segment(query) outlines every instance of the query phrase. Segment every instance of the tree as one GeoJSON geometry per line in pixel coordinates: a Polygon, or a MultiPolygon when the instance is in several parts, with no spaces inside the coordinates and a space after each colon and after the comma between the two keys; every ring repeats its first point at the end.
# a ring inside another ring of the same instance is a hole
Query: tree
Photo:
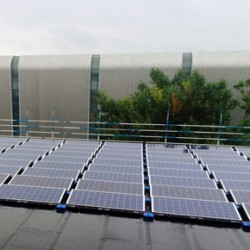
{"type": "Polygon", "coordinates": [[[250,79],[247,80],[238,82],[240,83],[234,86],[234,88],[240,92],[242,94],[241,99],[242,102],[239,105],[239,107],[243,109],[245,111],[244,118],[245,118],[249,117],[250,113],[250,79]]]}

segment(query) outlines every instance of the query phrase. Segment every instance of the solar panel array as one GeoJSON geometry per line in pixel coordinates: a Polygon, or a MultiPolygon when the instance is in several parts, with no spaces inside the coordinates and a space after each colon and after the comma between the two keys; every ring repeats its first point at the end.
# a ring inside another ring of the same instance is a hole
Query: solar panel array
{"type": "Polygon", "coordinates": [[[106,142],[103,146],[98,154],[96,155],[94,160],[79,182],[75,190],[72,191],[67,202],[68,206],[74,207],[101,208],[120,211],[124,211],[141,212],[145,210],[145,200],[143,190],[143,184],[144,180],[143,175],[143,166],[142,145],[133,143],[118,143],[106,142]]]}
{"type": "Polygon", "coordinates": [[[200,219],[200,218],[214,220],[238,222],[242,220],[238,211],[234,203],[229,202],[223,190],[219,190],[214,180],[210,179],[208,174],[197,161],[198,157],[195,155],[190,153],[185,146],[166,147],[163,145],[147,145],[146,151],[147,155],[148,172],[152,201],[152,211],[157,215],[184,217],[200,219]]]}
{"type": "Polygon", "coordinates": [[[201,160],[203,164],[207,169],[209,173],[211,173],[214,178],[221,186],[225,192],[230,192],[231,198],[235,203],[241,205],[245,203],[246,206],[250,201],[248,197],[250,190],[250,163],[246,158],[248,148],[238,148],[233,150],[232,148],[225,148],[217,147],[211,148],[210,146],[209,150],[199,150],[195,149],[194,153],[201,160]],[[245,154],[242,152],[245,151],[245,154]]]}
{"type": "MultiPolygon", "coordinates": [[[[0,201],[6,201],[32,203],[51,204],[55,204],[60,203],[65,195],[66,190],[71,190],[74,184],[74,180],[77,180],[87,161],[93,157],[93,153],[99,148],[99,142],[70,142],[70,143],[57,140],[38,140],[34,139],[30,140],[25,139],[13,147],[9,147],[5,152],[0,155],[0,176],[2,176],[1,171],[8,177],[9,173],[12,177],[8,184],[2,184],[0,187],[0,201]],[[5,165],[1,167],[1,163],[5,165]]],[[[0,181],[5,182],[6,178],[2,180],[0,177],[0,181]]]]}

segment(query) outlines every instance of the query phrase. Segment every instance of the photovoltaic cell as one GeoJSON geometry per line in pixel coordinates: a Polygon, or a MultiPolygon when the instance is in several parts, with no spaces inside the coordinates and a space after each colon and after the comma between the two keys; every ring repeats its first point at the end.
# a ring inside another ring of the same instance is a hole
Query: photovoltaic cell
{"type": "Polygon", "coordinates": [[[66,170],[77,170],[82,171],[84,167],[84,164],[74,163],[68,163],[58,162],[42,161],[38,161],[33,165],[34,169],[36,167],[42,168],[46,168],[66,170]]]}
{"type": "Polygon", "coordinates": [[[218,181],[221,179],[226,180],[231,180],[246,181],[250,181],[250,174],[246,173],[229,172],[223,172],[215,171],[217,172],[212,172],[215,179],[218,181]]]}
{"type": "Polygon", "coordinates": [[[136,174],[141,174],[143,173],[143,169],[138,167],[134,167],[118,166],[101,165],[93,164],[94,165],[90,165],[90,168],[89,166],[88,171],[95,172],[110,172],[119,173],[136,174]]]}
{"type": "Polygon", "coordinates": [[[93,156],[93,152],[91,150],[91,154],[90,152],[76,152],[62,151],[58,150],[56,151],[52,151],[50,155],[52,156],[65,157],[70,157],[83,158],[87,159],[92,157],[93,156]]]}
{"type": "Polygon", "coordinates": [[[106,154],[102,152],[97,155],[97,159],[101,159],[104,160],[109,159],[122,161],[126,161],[128,158],[131,162],[131,160],[137,161],[141,161],[142,159],[143,158],[139,155],[122,154],[114,154],[116,153],[110,154],[106,154]]]}
{"type": "Polygon", "coordinates": [[[202,218],[219,220],[224,221],[241,222],[242,220],[234,204],[229,202],[209,201],[200,200],[184,199],[175,198],[161,197],[153,197],[152,202],[152,212],[159,214],[170,215],[187,217],[196,218],[202,218]]]}
{"type": "Polygon", "coordinates": [[[13,166],[0,166],[0,173],[10,174],[12,176],[18,173],[22,168],[23,167],[13,166]]]}
{"type": "Polygon", "coordinates": [[[144,211],[145,206],[144,203],[144,196],[142,195],[134,195],[114,193],[103,192],[91,191],[77,190],[73,190],[70,195],[67,204],[70,206],[89,207],[111,209],[125,211],[140,212],[144,211]]]}
{"type": "Polygon", "coordinates": [[[0,157],[2,159],[7,159],[22,160],[36,161],[41,156],[39,155],[34,155],[26,154],[28,155],[22,154],[9,154],[6,152],[7,153],[2,153],[0,157]]]}
{"type": "Polygon", "coordinates": [[[41,176],[50,177],[57,177],[68,178],[72,178],[76,179],[78,176],[80,172],[76,170],[64,170],[54,169],[44,168],[40,168],[36,167],[38,168],[27,168],[23,173],[23,175],[41,176]]]}
{"type": "Polygon", "coordinates": [[[36,187],[31,186],[9,185],[1,185],[0,188],[0,200],[5,201],[19,201],[37,203],[51,204],[55,204],[60,203],[61,200],[65,192],[65,189],[54,188],[36,187]]]}
{"type": "Polygon", "coordinates": [[[10,149],[5,152],[7,154],[17,154],[32,155],[38,156],[40,155],[42,156],[48,152],[47,150],[36,150],[24,149],[18,148],[20,149],[13,148],[15,149],[10,149]]]}
{"type": "Polygon", "coordinates": [[[205,164],[212,165],[219,165],[236,166],[249,166],[250,168],[250,162],[247,161],[243,159],[241,160],[233,160],[227,159],[229,160],[224,159],[220,160],[221,159],[207,159],[203,161],[202,162],[204,166],[205,164]]]}
{"type": "Polygon", "coordinates": [[[27,186],[44,187],[63,188],[69,190],[72,185],[73,181],[74,181],[73,178],[61,178],[51,177],[31,176],[21,175],[17,175],[11,180],[9,184],[12,185],[22,185],[27,186]]]}
{"type": "Polygon", "coordinates": [[[150,179],[150,184],[153,185],[174,186],[191,187],[210,188],[214,189],[217,188],[216,184],[213,180],[209,179],[188,178],[174,177],[156,176],[151,176],[150,179]]]}
{"type": "Polygon", "coordinates": [[[150,169],[154,168],[171,169],[175,169],[192,170],[203,170],[203,169],[200,164],[194,163],[181,163],[175,162],[171,163],[165,162],[157,162],[151,161],[147,163],[148,168],[150,169]]]}
{"type": "Polygon", "coordinates": [[[234,190],[236,191],[230,191],[231,194],[235,203],[237,204],[246,203],[250,203],[250,190],[248,191],[238,191],[234,190]]]}
{"type": "Polygon", "coordinates": [[[153,169],[149,169],[149,175],[152,176],[172,176],[176,177],[193,178],[197,178],[201,179],[203,178],[208,179],[209,177],[206,171],[196,170],[182,170],[170,169],[152,168],[153,169]]]}
{"type": "Polygon", "coordinates": [[[118,182],[137,183],[143,183],[143,176],[141,175],[122,174],[120,173],[101,172],[96,172],[86,171],[83,176],[83,179],[95,180],[110,181],[118,182]]]}
{"type": "Polygon", "coordinates": [[[168,197],[177,198],[196,199],[201,200],[220,201],[227,201],[227,199],[223,191],[224,190],[214,189],[195,188],[187,187],[167,186],[153,185],[151,191],[152,189],[152,197],[157,196],[168,197]]]}
{"type": "Polygon", "coordinates": [[[143,195],[144,193],[143,186],[142,184],[134,183],[128,183],[114,182],[102,181],[94,180],[80,179],[77,185],[76,189],[79,190],[97,191],[106,192],[121,193],[128,194],[132,194],[143,195]]]}
{"type": "Polygon", "coordinates": [[[250,191],[250,180],[248,181],[244,181],[228,180],[221,180],[221,182],[222,186],[225,191],[234,190],[246,191],[250,191]]]}

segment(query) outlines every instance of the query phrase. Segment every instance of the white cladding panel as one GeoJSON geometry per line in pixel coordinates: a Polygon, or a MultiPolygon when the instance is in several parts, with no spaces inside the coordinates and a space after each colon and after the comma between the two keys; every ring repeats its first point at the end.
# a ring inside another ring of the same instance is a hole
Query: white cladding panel
{"type": "Polygon", "coordinates": [[[29,119],[34,120],[52,120],[52,108],[55,107],[55,120],[64,121],[88,121],[89,111],[90,74],[91,57],[90,55],[82,56],[56,56],[24,56],[20,57],[19,66],[19,77],[20,99],[20,118],[24,120],[26,113],[26,107],[28,107],[29,113],[29,119]]]}
{"type": "MultiPolygon", "coordinates": [[[[12,106],[11,77],[11,64],[12,56],[0,56],[0,119],[12,119],[12,106]]],[[[12,129],[11,124],[13,123],[6,121],[1,121],[0,124],[0,130],[6,130],[10,131],[12,129]]],[[[12,134],[6,132],[0,131],[0,135],[7,135],[12,134]]]]}
{"type": "Polygon", "coordinates": [[[171,79],[179,68],[180,70],[182,66],[182,53],[170,53],[168,54],[136,54],[114,55],[102,55],[100,61],[100,89],[106,92],[110,96],[114,98],[120,98],[128,95],[132,93],[136,90],[139,83],[143,81],[146,85],[150,83],[150,70],[153,68],[159,68],[169,76],[171,79]]]}

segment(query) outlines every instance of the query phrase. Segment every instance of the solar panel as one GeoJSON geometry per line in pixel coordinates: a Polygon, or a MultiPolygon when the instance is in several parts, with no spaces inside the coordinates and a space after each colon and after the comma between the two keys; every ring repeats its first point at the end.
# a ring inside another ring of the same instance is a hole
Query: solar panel
{"type": "Polygon", "coordinates": [[[247,204],[242,204],[242,206],[247,216],[248,220],[250,220],[250,204],[248,203],[249,204],[245,203],[247,204]]]}
{"type": "Polygon", "coordinates": [[[10,176],[11,175],[0,173],[0,185],[4,183],[10,176]]]}
{"type": "Polygon", "coordinates": [[[142,168],[134,167],[118,166],[102,165],[92,164],[88,169],[88,171],[107,172],[121,173],[136,174],[143,174],[143,170],[142,168]]]}
{"type": "Polygon", "coordinates": [[[0,166],[0,173],[10,174],[12,176],[18,173],[22,168],[23,167],[15,166],[0,166]]]}
{"type": "Polygon", "coordinates": [[[40,155],[42,156],[48,152],[47,150],[34,150],[24,149],[18,148],[20,149],[15,148],[14,149],[10,149],[5,152],[7,155],[7,153],[10,154],[21,154],[30,155],[28,154],[33,155],[40,155]]]}
{"type": "Polygon", "coordinates": [[[36,187],[31,186],[9,185],[1,185],[0,188],[0,200],[5,201],[15,201],[32,202],[36,203],[55,204],[60,203],[61,200],[65,192],[65,189],[54,188],[36,187]]]}
{"type": "Polygon", "coordinates": [[[206,171],[196,170],[183,170],[171,169],[155,168],[151,168],[153,169],[149,169],[149,175],[152,176],[170,176],[188,178],[199,178],[199,179],[203,178],[208,179],[209,177],[206,171]]]}
{"type": "Polygon", "coordinates": [[[36,167],[37,168],[26,168],[24,172],[23,171],[23,175],[41,176],[50,177],[57,177],[68,178],[72,178],[76,179],[79,175],[80,171],[74,170],[64,170],[44,168],[40,168],[36,167]]]}
{"type": "Polygon", "coordinates": [[[154,168],[171,169],[176,169],[193,170],[203,170],[203,169],[200,164],[194,163],[181,163],[175,162],[171,163],[167,162],[157,162],[151,161],[147,163],[148,168],[150,169],[154,168]]]}
{"type": "Polygon", "coordinates": [[[87,159],[85,158],[92,158],[93,154],[93,152],[89,153],[90,152],[77,152],[69,151],[71,152],[66,151],[62,151],[58,150],[56,151],[52,151],[50,155],[52,156],[65,157],[70,157],[83,158],[87,159]]]}
{"type": "Polygon", "coordinates": [[[233,190],[235,191],[230,191],[231,194],[235,203],[237,204],[246,203],[250,203],[250,190],[248,191],[239,191],[233,190]]]}
{"type": "Polygon", "coordinates": [[[191,187],[210,188],[216,189],[217,187],[215,182],[211,179],[207,179],[189,178],[174,177],[158,176],[151,176],[150,179],[150,184],[153,185],[159,185],[174,186],[191,187]]]}
{"type": "Polygon", "coordinates": [[[236,208],[235,204],[229,202],[211,201],[198,200],[188,199],[172,198],[164,197],[153,197],[152,202],[152,212],[159,214],[170,215],[193,218],[197,218],[198,219],[203,218],[215,220],[227,221],[238,222],[242,221],[242,220],[236,208]]]}
{"type": "Polygon", "coordinates": [[[83,207],[101,208],[118,210],[127,211],[137,212],[141,212],[145,210],[145,206],[144,197],[143,195],[134,195],[114,193],[103,192],[91,191],[77,190],[73,190],[71,193],[67,202],[67,205],[83,207]]]}
{"type": "Polygon", "coordinates": [[[9,154],[6,152],[7,153],[3,153],[0,155],[0,159],[9,159],[22,160],[26,160],[35,161],[39,159],[37,158],[41,158],[40,157],[39,155],[33,155],[27,154],[29,155],[21,154],[9,154]]]}
{"type": "Polygon", "coordinates": [[[83,158],[69,157],[68,157],[49,155],[50,156],[46,156],[43,160],[44,161],[51,161],[67,163],[81,163],[83,164],[88,162],[89,160],[89,158],[87,157],[83,158]]]}
{"type": "Polygon", "coordinates": [[[207,159],[204,161],[202,160],[203,165],[207,164],[212,165],[219,165],[236,166],[249,166],[250,168],[250,162],[246,161],[245,159],[239,160],[232,160],[228,159],[230,160],[222,159],[223,160],[217,159],[207,159]]]}
{"type": "Polygon", "coordinates": [[[51,146],[35,145],[23,144],[21,145],[17,145],[14,149],[14,150],[16,149],[20,150],[18,149],[27,150],[41,150],[50,151],[55,147],[51,146]]]}
{"type": "Polygon", "coordinates": [[[208,172],[216,171],[217,173],[217,171],[222,172],[231,172],[246,173],[250,173],[250,167],[246,167],[242,166],[244,167],[236,166],[228,166],[212,165],[208,165],[207,168],[208,172]]]}
{"type": "Polygon", "coordinates": [[[72,170],[77,170],[82,171],[84,167],[84,164],[74,163],[68,163],[58,162],[42,161],[38,161],[33,165],[34,169],[35,167],[44,168],[58,169],[72,170]]]}
{"type": "Polygon", "coordinates": [[[17,175],[10,181],[9,185],[20,185],[29,186],[44,187],[63,188],[69,190],[74,180],[73,178],[61,178],[51,177],[31,176],[21,175],[17,175]]]}
{"type": "Polygon", "coordinates": [[[30,160],[24,160],[8,159],[4,159],[0,158],[0,166],[18,166],[25,167],[31,164],[32,161],[30,160]]]}
{"type": "Polygon", "coordinates": [[[141,160],[131,160],[129,159],[125,160],[121,159],[123,160],[117,159],[95,158],[93,162],[94,164],[107,165],[125,166],[128,166],[141,167],[143,163],[142,162],[141,160]]]}
{"type": "Polygon", "coordinates": [[[134,183],[128,183],[114,182],[104,181],[94,180],[80,179],[77,185],[76,189],[79,190],[98,191],[105,192],[122,193],[129,194],[133,194],[144,195],[143,185],[142,184],[134,183]]]}
{"type": "Polygon", "coordinates": [[[97,180],[110,181],[118,182],[137,183],[143,183],[143,176],[141,175],[122,174],[120,173],[102,172],[96,172],[86,171],[83,176],[83,179],[97,180]]]}
{"type": "Polygon", "coordinates": [[[148,162],[152,161],[157,162],[157,161],[160,162],[173,162],[190,163],[195,163],[197,162],[195,158],[187,157],[162,157],[152,156],[148,156],[147,159],[148,162]]]}
{"type": "Polygon", "coordinates": [[[164,152],[160,151],[159,152],[155,151],[147,151],[147,155],[149,156],[160,157],[174,157],[172,156],[176,157],[187,158],[191,157],[191,154],[189,153],[181,152],[177,151],[177,152],[168,151],[164,152]]]}
{"type": "Polygon", "coordinates": [[[249,181],[245,181],[229,180],[222,180],[220,181],[222,185],[222,186],[225,191],[233,190],[250,191],[250,179],[249,181]]]}
{"type": "Polygon", "coordinates": [[[132,160],[137,161],[142,159],[143,158],[139,155],[122,154],[114,154],[116,153],[110,154],[103,154],[102,152],[98,154],[97,158],[100,159],[109,159],[116,160],[116,159],[121,161],[122,160],[126,161],[129,157],[129,160],[132,160]]]}
{"type": "Polygon", "coordinates": [[[117,148],[119,149],[113,148],[112,149],[106,148],[108,149],[104,148],[101,148],[99,152],[103,154],[109,154],[111,153],[116,154],[120,154],[125,155],[123,154],[136,155],[140,155],[142,154],[142,150],[140,149],[136,150],[122,149],[117,148]]]}
{"type": "Polygon", "coordinates": [[[228,172],[224,172],[216,171],[217,172],[212,172],[215,179],[215,180],[219,181],[220,179],[231,180],[246,181],[250,181],[250,172],[249,174],[247,173],[228,172]]]}
{"type": "Polygon", "coordinates": [[[151,191],[151,196],[159,196],[177,198],[196,199],[200,200],[221,201],[227,201],[227,199],[223,191],[224,190],[214,189],[197,188],[187,187],[167,186],[153,185],[151,191]]]}

